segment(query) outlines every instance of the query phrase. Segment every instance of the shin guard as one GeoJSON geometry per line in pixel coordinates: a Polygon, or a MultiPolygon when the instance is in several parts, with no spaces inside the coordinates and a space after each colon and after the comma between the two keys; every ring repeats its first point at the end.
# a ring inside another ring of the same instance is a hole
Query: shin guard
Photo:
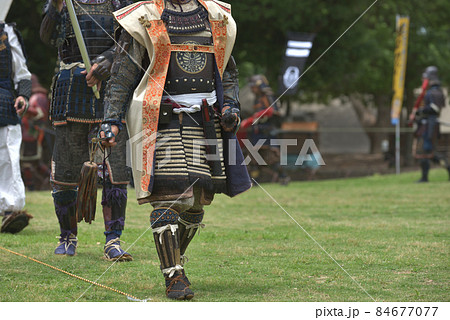
{"type": "Polygon", "coordinates": [[[68,238],[70,234],[77,235],[77,227],[76,206],[77,192],[74,190],[64,190],[62,191],[53,192],[52,195],[54,199],[55,212],[59,222],[61,234],[61,238],[62,237],[68,238]]]}
{"type": "Polygon", "coordinates": [[[199,228],[204,228],[204,224],[201,223],[204,215],[204,211],[203,210],[199,212],[191,212],[187,211],[180,214],[178,221],[179,230],[180,236],[180,253],[183,258],[184,254],[188,246],[199,228]]]}
{"type": "Polygon", "coordinates": [[[105,236],[111,233],[115,233],[119,237],[124,227],[126,210],[127,200],[127,185],[112,185],[108,183],[103,193],[102,202],[103,213],[105,228],[105,236]]]}
{"type": "Polygon", "coordinates": [[[124,228],[127,199],[127,187],[125,184],[117,185],[113,185],[108,181],[103,191],[102,202],[103,215],[104,219],[106,240],[104,248],[104,255],[107,260],[112,261],[131,261],[133,260],[132,256],[121,248],[121,244],[120,237],[124,228]]]}
{"type": "Polygon", "coordinates": [[[175,210],[167,208],[156,208],[152,213],[150,219],[154,237],[155,244],[161,265],[161,270],[165,278],[166,286],[166,294],[168,298],[178,300],[193,299],[194,293],[189,288],[189,282],[188,282],[181,265],[181,260],[179,242],[179,234],[177,221],[178,219],[178,214],[175,210]]]}
{"type": "Polygon", "coordinates": [[[178,214],[175,210],[166,208],[157,208],[151,213],[151,217],[150,219],[157,251],[161,264],[161,270],[166,275],[173,276],[175,271],[181,271],[182,268],[180,262],[179,234],[177,222],[178,214]]]}
{"type": "Polygon", "coordinates": [[[422,172],[422,176],[420,180],[418,181],[423,182],[428,182],[428,175],[430,168],[430,160],[428,159],[421,159],[420,163],[422,172]]]}

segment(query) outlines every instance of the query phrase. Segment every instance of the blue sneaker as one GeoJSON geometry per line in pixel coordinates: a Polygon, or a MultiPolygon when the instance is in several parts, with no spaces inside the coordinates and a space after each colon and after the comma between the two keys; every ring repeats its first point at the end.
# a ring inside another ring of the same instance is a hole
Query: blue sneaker
{"type": "Polygon", "coordinates": [[[107,261],[131,261],[133,260],[132,256],[128,253],[121,249],[120,244],[120,238],[118,237],[113,239],[112,239],[105,244],[104,249],[104,255],[107,261]]]}
{"type": "Polygon", "coordinates": [[[67,237],[62,237],[60,238],[60,242],[54,253],[58,255],[63,255],[74,256],[76,252],[78,238],[73,234],[71,234],[67,237]]]}

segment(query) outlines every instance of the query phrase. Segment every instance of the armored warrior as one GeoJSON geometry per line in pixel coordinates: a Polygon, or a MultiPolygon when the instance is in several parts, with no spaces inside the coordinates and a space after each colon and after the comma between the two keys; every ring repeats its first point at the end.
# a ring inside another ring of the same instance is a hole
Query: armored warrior
{"type": "MultiPolygon", "coordinates": [[[[287,185],[290,179],[286,174],[283,168],[280,164],[280,152],[279,147],[271,145],[270,140],[277,138],[276,131],[280,127],[281,117],[279,107],[279,102],[275,100],[273,92],[266,77],[260,74],[251,77],[249,83],[251,89],[255,97],[253,108],[254,114],[250,117],[242,121],[241,126],[242,130],[248,130],[248,133],[248,137],[253,146],[258,144],[260,140],[265,142],[260,149],[261,155],[271,172],[272,176],[272,182],[278,181],[283,185],[287,185]]],[[[249,166],[252,177],[257,178],[261,171],[260,165],[252,161],[249,166]]],[[[245,136],[247,133],[244,131],[245,136]]]]}
{"type": "Polygon", "coordinates": [[[253,107],[254,115],[255,116],[252,122],[250,138],[252,144],[256,144],[259,139],[266,139],[267,143],[271,138],[275,138],[272,131],[277,128],[280,116],[278,105],[275,101],[273,92],[266,77],[263,75],[255,75],[250,78],[249,84],[254,95],[255,95],[255,99],[253,107]]]}
{"type": "Polygon", "coordinates": [[[32,216],[23,211],[25,204],[25,189],[20,170],[20,147],[22,138],[21,131],[20,118],[26,111],[28,107],[28,100],[31,94],[31,74],[27,68],[22,39],[14,24],[5,24],[4,19],[12,1],[4,1],[0,6],[0,130],[0,213],[3,217],[1,228],[1,232],[17,233],[27,226],[32,216]]]}
{"type": "Polygon", "coordinates": [[[22,173],[25,185],[28,190],[39,190],[48,189],[49,185],[51,148],[53,146],[48,143],[52,140],[46,132],[49,126],[48,115],[48,111],[50,103],[48,96],[48,90],[42,87],[37,76],[32,73],[31,78],[32,85],[31,96],[29,100],[29,107],[26,114],[22,119],[22,132],[21,161],[22,173]]]}
{"type": "Polygon", "coordinates": [[[446,156],[436,151],[436,146],[439,135],[439,118],[441,110],[445,105],[445,98],[438,75],[438,69],[434,66],[428,66],[422,76],[423,79],[428,80],[428,87],[423,99],[423,106],[416,111],[415,115],[415,119],[418,126],[415,134],[417,139],[415,157],[419,159],[422,173],[421,179],[417,182],[428,182],[428,175],[431,161],[444,164],[449,173],[449,180],[450,178],[450,166],[446,156]]]}
{"type": "MultiPolygon", "coordinates": [[[[149,216],[161,269],[165,279],[167,297],[171,299],[186,300],[192,299],[194,295],[183,267],[186,249],[199,228],[203,226],[204,206],[211,203],[216,192],[234,196],[250,188],[251,184],[235,134],[239,123],[238,72],[231,54],[236,34],[236,25],[231,15],[230,5],[220,1],[204,0],[142,1],[114,13],[118,21],[124,29],[115,58],[105,100],[105,122],[112,127],[101,134],[113,135],[119,132],[124,106],[130,104],[126,114],[133,158],[133,174],[139,204],[150,203],[154,209],[149,216]]],[[[114,137],[107,141],[108,146],[116,142],[114,137]]]]}
{"type": "MultiPolygon", "coordinates": [[[[58,48],[59,70],[54,78],[52,89],[50,117],[56,132],[56,137],[52,160],[51,173],[52,192],[56,214],[60,225],[60,241],[54,253],[71,256],[75,254],[78,240],[77,235],[76,202],[81,169],[84,162],[89,160],[89,139],[94,135],[103,118],[104,83],[109,78],[115,44],[114,35],[119,26],[115,21],[112,12],[132,2],[125,0],[73,0],[76,14],[92,65],[91,71],[87,75],[65,3],[61,0],[49,0],[44,10],[45,14],[41,25],[40,34],[43,41],[58,48]],[[96,99],[91,89],[95,84],[100,89],[100,100],[96,99]]],[[[102,178],[105,182],[102,200],[106,242],[104,248],[104,255],[109,260],[132,260],[131,256],[120,247],[120,237],[124,228],[129,172],[126,166],[126,156],[125,152],[127,136],[126,129],[117,138],[119,147],[107,157],[105,174],[102,178]]]]}

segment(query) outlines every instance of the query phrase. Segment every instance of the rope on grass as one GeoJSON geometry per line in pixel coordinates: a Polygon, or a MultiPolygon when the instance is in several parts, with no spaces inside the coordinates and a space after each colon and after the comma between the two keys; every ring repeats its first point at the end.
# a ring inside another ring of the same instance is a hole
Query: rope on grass
{"type": "Polygon", "coordinates": [[[55,270],[58,271],[75,278],[86,282],[99,287],[115,292],[125,296],[130,300],[135,301],[147,301],[145,300],[141,300],[134,296],[121,291],[90,280],[84,278],[68,272],[48,264],[27,256],[10,250],[0,246],[0,249],[5,251],[30,260],[34,262],[38,263],[55,270]]]}

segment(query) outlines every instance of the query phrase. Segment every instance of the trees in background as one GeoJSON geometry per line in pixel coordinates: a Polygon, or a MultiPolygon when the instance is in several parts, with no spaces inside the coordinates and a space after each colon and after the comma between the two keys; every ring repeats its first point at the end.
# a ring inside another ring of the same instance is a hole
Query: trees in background
{"type": "MultiPolygon", "coordinates": [[[[411,22],[410,27],[405,90],[405,104],[409,111],[414,103],[413,89],[421,85],[421,75],[425,67],[431,65],[438,66],[443,84],[450,84],[450,7],[447,0],[437,0],[430,2],[415,0],[378,1],[372,0],[320,1],[272,0],[229,0],[233,7],[233,14],[238,22],[240,29],[238,33],[236,57],[241,67],[241,73],[265,72],[272,84],[276,84],[286,43],[285,35],[287,31],[316,33],[313,49],[307,63],[307,67],[317,61],[301,79],[299,99],[308,101],[314,99],[325,101],[333,97],[346,96],[353,100],[359,111],[370,105],[377,109],[376,127],[386,127],[390,125],[390,111],[394,55],[396,14],[409,15],[411,22]],[[355,24],[351,26],[370,6],[372,6],[355,24]]],[[[373,152],[380,146],[379,141],[372,141],[373,152]]]]}
{"type": "Polygon", "coordinates": [[[28,57],[28,66],[31,72],[35,74],[39,77],[41,83],[48,88],[55,71],[57,50],[44,44],[40,39],[39,32],[42,16],[43,8],[47,0],[14,0],[12,4],[6,20],[8,22],[15,22],[24,39],[26,52],[28,57]]]}
{"type": "Polygon", "coordinates": [[[277,78],[285,48],[287,31],[317,33],[308,63],[312,63],[328,49],[336,40],[340,38],[302,78],[300,85],[304,92],[319,92],[323,97],[345,95],[354,93],[391,94],[395,39],[395,23],[397,14],[410,16],[411,21],[408,54],[407,77],[406,87],[410,89],[420,85],[422,70],[429,65],[437,65],[440,69],[441,77],[446,83],[450,82],[450,40],[450,7],[447,0],[438,0],[431,2],[416,0],[377,1],[374,5],[374,0],[321,1],[271,0],[228,0],[232,5],[233,14],[237,21],[239,29],[235,53],[240,63],[251,63],[257,71],[264,70],[274,83],[277,78]],[[372,3],[373,5],[343,36],[343,34],[372,3]]]}
{"type": "MultiPolygon", "coordinates": [[[[384,125],[388,120],[391,95],[395,39],[395,22],[397,14],[409,15],[411,19],[405,91],[406,97],[405,103],[410,109],[414,101],[413,88],[420,86],[422,70],[429,65],[437,65],[444,84],[450,84],[450,7],[447,0],[422,1],[418,0],[399,0],[393,1],[377,0],[349,0],[345,1],[327,0],[225,0],[231,4],[233,15],[238,24],[238,36],[234,53],[241,71],[242,80],[256,72],[264,72],[275,87],[285,49],[287,31],[317,33],[313,48],[307,63],[307,67],[323,55],[300,80],[300,92],[297,98],[305,100],[318,99],[324,101],[332,97],[362,95],[371,97],[371,103],[377,107],[379,115],[377,125],[384,125]],[[370,5],[374,5],[352,27],[348,29],[370,5]],[[331,46],[339,38],[337,42],[331,46]]],[[[56,49],[48,47],[41,43],[39,35],[42,8],[46,0],[14,0],[7,21],[16,21],[24,37],[29,58],[29,66],[32,72],[38,74],[45,84],[49,85],[55,68],[56,49]]]]}

